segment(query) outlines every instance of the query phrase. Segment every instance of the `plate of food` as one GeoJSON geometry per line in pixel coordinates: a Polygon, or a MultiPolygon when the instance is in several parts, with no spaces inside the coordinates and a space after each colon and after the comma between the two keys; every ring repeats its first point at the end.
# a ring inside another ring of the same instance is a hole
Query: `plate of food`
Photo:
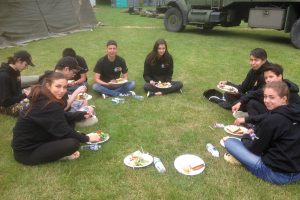
{"type": "Polygon", "coordinates": [[[92,99],[92,96],[86,93],[80,93],[76,96],[76,100],[88,100],[92,99]]]}
{"type": "Polygon", "coordinates": [[[170,88],[172,86],[170,82],[162,82],[160,81],[156,83],[155,86],[155,87],[160,88],[170,88]]]}
{"type": "Polygon", "coordinates": [[[174,166],[178,172],[184,174],[184,175],[193,176],[199,174],[203,172],[205,168],[205,162],[199,157],[195,155],[189,154],[186,154],[179,156],[175,159],[174,164],[174,166]]]}
{"type": "Polygon", "coordinates": [[[217,87],[218,88],[223,91],[233,94],[237,94],[238,93],[238,89],[232,86],[228,85],[222,85],[218,84],[217,87]]]}
{"type": "Polygon", "coordinates": [[[129,80],[127,80],[123,78],[117,78],[119,79],[115,79],[115,81],[110,82],[110,84],[117,85],[121,85],[127,82],[129,80]]]}
{"type": "Polygon", "coordinates": [[[69,80],[67,81],[69,85],[70,84],[74,82],[76,80],[69,80]]]}
{"type": "Polygon", "coordinates": [[[150,155],[146,153],[144,153],[138,150],[129,155],[124,158],[124,164],[129,167],[134,168],[142,168],[150,165],[153,161],[153,157],[150,155]]]}
{"type": "Polygon", "coordinates": [[[239,136],[241,136],[248,131],[248,129],[242,126],[233,125],[229,125],[224,127],[224,131],[232,135],[239,136]]]}
{"type": "Polygon", "coordinates": [[[96,131],[98,132],[95,132],[87,134],[88,136],[94,134],[98,134],[100,137],[100,141],[98,142],[87,142],[87,144],[93,144],[98,143],[100,144],[105,142],[109,140],[110,138],[109,134],[107,133],[105,133],[100,130],[96,131]]]}

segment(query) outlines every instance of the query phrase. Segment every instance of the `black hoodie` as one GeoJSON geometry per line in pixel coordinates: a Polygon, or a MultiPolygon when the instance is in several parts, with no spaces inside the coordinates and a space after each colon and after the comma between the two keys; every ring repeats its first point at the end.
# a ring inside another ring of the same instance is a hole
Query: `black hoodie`
{"type": "Polygon", "coordinates": [[[49,103],[47,97],[42,94],[39,98],[37,103],[32,107],[31,111],[26,114],[26,110],[23,110],[20,114],[16,124],[13,130],[13,135],[12,146],[15,151],[27,151],[32,150],[38,147],[42,144],[55,140],[58,140],[64,138],[74,138],[81,142],[88,142],[88,137],[75,131],[67,122],[68,118],[65,114],[63,107],[59,102],[53,102],[49,103]]]}
{"type": "Polygon", "coordinates": [[[271,168],[275,171],[283,172],[288,173],[296,172],[300,172],[300,106],[296,104],[286,106],[281,106],[269,112],[266,118],[257,126],[256,131],[256,136],[260,139],[255,139],[248,149],[255,154],[261,156],[263,163],[271,168]]]}
{"type": "Polygon", "coordinates": [[[26,95],[22,93],[21,85],[20,72],[15,70],[6,63],[2,63],[0,69],[0,106],[7,107],[8,107],[16,103],[18,103],[25,98],[26,98],[26,95]]]}

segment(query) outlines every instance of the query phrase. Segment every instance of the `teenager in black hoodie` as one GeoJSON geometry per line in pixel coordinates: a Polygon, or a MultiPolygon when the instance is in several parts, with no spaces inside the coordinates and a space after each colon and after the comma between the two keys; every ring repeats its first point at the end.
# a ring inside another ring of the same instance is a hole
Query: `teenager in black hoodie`
{"type": "Polygon", "coordinates": [[[90,136],[76,132],[73,128],[68,125],[68,115],[65,115],[63,97],[67,91],[67,81],[62,73],[53,72],[51,75],[46,76],[43,80],[42,84],[33,87],[30,96],[30,104],[21,112],[13,131],[13,135],[12,146],[15,159],[19,162],[28,165],[35,165],[55,161],[67,156],[72,159],[79,157],[79,144],[85,142],[94,142],[99,141],[99,136],[96,135],[90,136]]]}
{"type": "MultiPolygon", "coordinates": [[[[240,118],[236,119],[234,123],[235,125],[239,125],[245,123],[257,124],[258,123],[263,119],[264,119],[264,115],[263,114],[267,112],[267,109],[263,101],[263,91],[264,90],[260,89],[251,94],[247,95],[248,99],[243,102],[247,104],[247,110],[249,114],[249,116],[244,118],[240,118]]],[[[282,81],[286,83],[288,87],[289,91],[289,104],[296,104],[300,105],[300,96],[298,95],[299,91],[299,89],[298,85],[287,79],[283,79],[283,68],[279,65],[274,63],[272,64],[270,63],[269,65],[265,67],[264,72],[264,76],[266,84],[267,83],[277,81],[282,81]]],[[[233,112],[235,111],[237,110],[233,110],[233,112]]]]}
{"type": "Polygon", "coordinates": [[[225,137],[224,140],[225,147],[231,155],[241,162],[252,174],[266,181],[276,184],[284,184],[296,181],[300,179],[300,115],[300,108],[296,103],[287,107],[289,90],[285,82],[271,82],[266,84],[264,91],[264,101],[269,112],[267,116],[257,127],[255,131],[257,138],[249,144],[244,143],[250,139],[250,135],[244,135],[242,141],[236,139],[225,137]]]}
{"type": "Polygon", "coordinates": [[[9,57],[7,63],[2,63],[0,69],[0,113],[15,116],[17,116],[19,112],[23,107],[23,104],[19,103],[29,95],[29,91],[25,90],[22,94],[21,83],[21,76],[20,72],[26,69],[29,65],[34,66],[31,60],[31,55],[26,51],[19,51],[14,53],[13,57],[9,57]]]}
{"type": "Polygon", "coordinates": [[[226,109],[231,110],[234,105],[242,98],[250,92],[255,91],[261,88],[262,88],[265,83],[263,76],[263,70],[266,65],[268,65],[267,54],[265,50],[261,48],[254,48],[250,53],[250,61],[249,61],[251,69],[248,72],[243,82],[239,85],[234,84],[228,81],[221,81],[218,83],[218,87],[223,87],[224,85],[228,85],[236,87],[238,89],[238,93],[234,94],[227,92],[224,93],[224,99],[222,100],[220,99],[216,101],[212,101],[217,103],[222,107],[226,109]]]}

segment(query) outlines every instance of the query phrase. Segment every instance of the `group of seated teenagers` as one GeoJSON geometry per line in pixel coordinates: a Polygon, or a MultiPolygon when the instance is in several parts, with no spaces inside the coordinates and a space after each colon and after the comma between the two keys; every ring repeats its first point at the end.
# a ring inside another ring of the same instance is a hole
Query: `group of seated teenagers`
{"type": "MultiPolygon", "coordinates": [[[[84,102],[74,103],[75,110],[70,112],[76,96],[81,92],[86,92],[87,84],[87,65],[85,69],[78,59],[85,63],[84,59],[76,54],[73,49],[67,48],[64,52],[63,57],[59,61],[53,71],[49,71],[40,77],[39,84],[32,86],[31,91],[26,90],[22,93],[19,73],[29,65],[33,66],[30,54],[25,51],[19,51],[9,58],[7,63],[2,63],[0,70],[0,93],[1,113],[16,115],[20,111],[19,117],[13,130],[13,137],[12,146],[15,159],[19,162],[28,165],[34,165],[51,162],[61,159],[75,159],[80,156],[79,147],[80,143],[100,141],[98,135],[88,135],[75,131],[73,122],[88,119],[95,111],[84,102]],[[24,98],[29,98],[29,103],[25,107],[19,106],[24,98]],[[77,73],[77,79],[73,78],[77,73]],[[70,84],[67,80],[73,80],[70,84]]],[[[227,81],[219,81],[220,85],[229,85],[234,86],[238,89],[238,93],[234,94],[226,92],[221,95],[217,94],[209,100],[233,112],[240,111],[248,112],[247,116],[239,117],[233,123],[237,125],[247,125],[252,124],[248,132],[244,134],[240,140],[230,137],[223,137],[224,144],[231,157],[236,159],[253,174],[262,179],[275,184],[284,184],[300,180],[300,128],[300,102],[298,94],[298,87],[295,83],[283,78],[283,69],[280,65],[268,62],[266,50],[257,47],[250,52],[250,64],[251,68],[241,85],[236,85],[227,81]]],[[[148,96],[158,96],[173,92],[180,92],[183,85],[180,81],[173,81],[173,57],[168,53],[166,41],[161,39],[155,42],[153,49],[145,59],[143,76],[145,81],[144,89],[148,96]],[[171,82],[171,87],[162,89],[155,86],[159,82],[171,82]]],[[[117,54],[117,43],[113,40],[109,40],[106,45],[106,55],[99,59],[94,68],[94,79],[93,90],[102,94],[103,98],[110,96],[123,96],[134,95],[135,81],[128,81],[119,87],[115,87],[113,83],[120,77],[128,80],[128,70],[125,60],[117,54]]]]}
{"type": "MultiPolygon", "coordinates": [[[[0,99],[1,113],[19,117],[13,130],[13,135],[12,146],[15,159],[19,162],[28,165],[34,165],[51,162],[61,159],[68,159],[70,160],[78,158],[80,154],[78,150],[80,143],[87,142],[96,142],[100,140],[99,135],[88,135],[75,131],[75,122],[89,119],[95,115],[93,106],[89,106],[86,100],[77,100],[78,93],[83,93],[87,91],[87,76],[88,68],[84,58],[80,56],[71,48],[66,48],[63,52],[63,56],[57,63],[54,70],[45,72],[29,90],[22,90],[21,84],[20,73],[22,70],[26,69],[28,65],[34,66],[31,56],[27,51],[18,51],[13,56],[8,58],[8,62],[1,65],[0,70],[0,99]],[[27,99],[26,104],[22,100],[27,99]]],[[[94,68],[94,83],[92,87],[95,91],[101,93],[103,98],[110,96],[125,96],[134,95],[135,82],[128,80],[128,69],[125,60],[121,57],[117,55],[117,43],[113,40],[109,40],[106,45],[106,55],[99,59],[94,68]],[[116,86],[115,83],[120,77],[127,80],[124,84],[116,86]]],[[[173,69],[173,60],[167,49],[167,44],[164,39],[160,39],[155,42],[153,49],[146,58],[144,67],[145,91],[148,97],[164,95],[173,92],[180,92],[183,85],[180,81],[172,81],[173,69]],[[154,86],[158,82],[164,83],[169,82],[170,87],[166,88],[158,88],[154,86]]]]}
{"type": "Polygon", "coordinates": [[[241,140],[228,136],[223,138],[225,147],[229,154],[225,154],[224,158],[229,162],[241,164],[254,175],[266,181],[276,184],[284,184],[300,180],[300,98],[298,94],[299,90],[298,86],[290,80],[283,78],[283,68],[278,64],[268,62],[266,50],[257,47],[250,52],[250,69],[246,76],[245,80],[240,85],[236,85],[228,81],[220,81],[218,85],[228,85],[236,87],[238,91],[237,93],[225,92],[223,95],[218,92],[210,90],[204,92],[204,96],[213,102],[224,108],[232,111],[232,113],[240,112],[240,115],[233,115],[237,118],[234,122],[235,125],[243,125],[249,128],[247,132],[242,135],[241,140]]]}

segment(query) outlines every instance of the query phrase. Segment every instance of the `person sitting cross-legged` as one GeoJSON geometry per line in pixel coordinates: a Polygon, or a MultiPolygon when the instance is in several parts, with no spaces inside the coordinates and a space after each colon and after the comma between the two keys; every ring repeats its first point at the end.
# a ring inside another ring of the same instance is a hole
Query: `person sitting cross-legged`
{"type": "Polygon", "coordinates": [[[133,91],[135,87],[135,81],[128,81],[128,69],[125,60],[121,57],[117,55],[117,42],[113,40],[109,40],[106,45],[106,50],[107,54],[98,60],[95,66],[94,71],[95,72],[94,79],[93,90],[101,94],[104,99],[109,96],[127,96],[136,95],[133,91]]]}

